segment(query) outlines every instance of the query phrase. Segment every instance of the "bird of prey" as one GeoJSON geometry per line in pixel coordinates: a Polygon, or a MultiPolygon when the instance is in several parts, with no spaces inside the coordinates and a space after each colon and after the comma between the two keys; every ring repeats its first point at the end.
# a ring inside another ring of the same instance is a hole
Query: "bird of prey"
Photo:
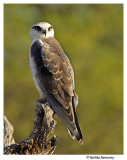
{"type": "Polygon", "coordinates": [[[76,93],[75,94],[74,73],[72,67],[68,58],[65,54],[59,43],[54,37],[54,31],[53,26],[46,22],[39,22],[31,27],[30,32],[30,34],[32,42],[30,53],[30,65],[31,71],[35,84],[36,87],[40,95],[40,98],[44,100],[46,99],[47,101],[50,105],[52,110],[56,113],[66,126],[70,134],[73,139],[75,138],[81,143],[79,144],[83,144],[83,139],[79,124],[76,113],[76,107],[78,104],[78,97],[76,93]]]}

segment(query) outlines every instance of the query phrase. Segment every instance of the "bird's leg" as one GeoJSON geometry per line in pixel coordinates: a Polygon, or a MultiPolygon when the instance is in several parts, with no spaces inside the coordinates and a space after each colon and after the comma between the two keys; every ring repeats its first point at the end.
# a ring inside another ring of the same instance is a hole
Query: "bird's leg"
{"type": "Polygon", "coordinates": [[[38,102],[39,103],[43,103],[41,104],[46,103],[46,97],[43,98],[39,98],[36,102],[37,103],[38,102]]]}

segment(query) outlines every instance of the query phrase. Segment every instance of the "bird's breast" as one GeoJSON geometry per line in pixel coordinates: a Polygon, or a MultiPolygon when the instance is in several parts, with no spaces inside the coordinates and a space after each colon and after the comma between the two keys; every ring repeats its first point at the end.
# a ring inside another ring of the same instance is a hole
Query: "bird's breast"
{"type": "Polygon", "coordinates": [[[45,98],[45,94],[43,92],[42,88],[41,73],[38,72],[38,67],[36,67],[40,65],[36,63],[38,63],[33,55],[32,57],[30,52],[29,60],[31,72],[33,79],[35,83],[35,85],[40,95],[40,98],[44,99],[45,98]]]}
{"type": "Polygon", "coordinates": [[[33,57],[31,57],[31,53],[30,52],[29,62],[32,76],[35,77],[37,73],[36,64],[33,57]]]}

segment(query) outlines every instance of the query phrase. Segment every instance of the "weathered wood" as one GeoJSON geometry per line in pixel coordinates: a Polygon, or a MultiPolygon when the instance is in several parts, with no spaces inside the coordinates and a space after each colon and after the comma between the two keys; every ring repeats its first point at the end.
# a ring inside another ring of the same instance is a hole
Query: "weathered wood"
{"type": "MultiPolygon", "coordinates": [[[[25,140],[18,143],[13,143],[15,144],[9,143],[5,144],[4,150],[4,154],[52,154],[54,151],[58,143],[58,140],[59,138],[55,136],[49,140],[48,137],[53,131],[56,124],[56,122],[53,118],[53,112],[50,108],[49,104],[45,102],[39,100],[36,102],[35,109],[34,127],[34,128],[32,132],[30,133],[29,137],[25,139],[25,140]],[[8,144],[9,146],[6,145],[8,144]]],[[[8,133],[9,135],[10,137],[10,133],[8,133]]],[[[5,139],[4,144],[6,141],[5,139]]],[[[6,127],[5,124],[4,127],[6,127]]],[[[6,138],[5,135],[4,138],[6,138]]]]}
{"type": "Polygon", "coordinates": [[[4,147],[8,146],[15,143],[13,136],[14,129],[12,125],[8,120],[6,116],[4,116],[4,147]]]}

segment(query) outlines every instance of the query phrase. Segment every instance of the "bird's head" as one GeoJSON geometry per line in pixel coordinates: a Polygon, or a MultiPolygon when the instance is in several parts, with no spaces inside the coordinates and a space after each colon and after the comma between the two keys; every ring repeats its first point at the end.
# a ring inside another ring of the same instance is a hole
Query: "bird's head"
{"type": "Polygon", "coordinates": [[[35,38],[35,40],[39,38],[45,38],[54,37],[54,31],[53,26],[46,22],[40,22],[36,24],[31,27],[30,32],[31,39],[34,40],[35,38]]]}

